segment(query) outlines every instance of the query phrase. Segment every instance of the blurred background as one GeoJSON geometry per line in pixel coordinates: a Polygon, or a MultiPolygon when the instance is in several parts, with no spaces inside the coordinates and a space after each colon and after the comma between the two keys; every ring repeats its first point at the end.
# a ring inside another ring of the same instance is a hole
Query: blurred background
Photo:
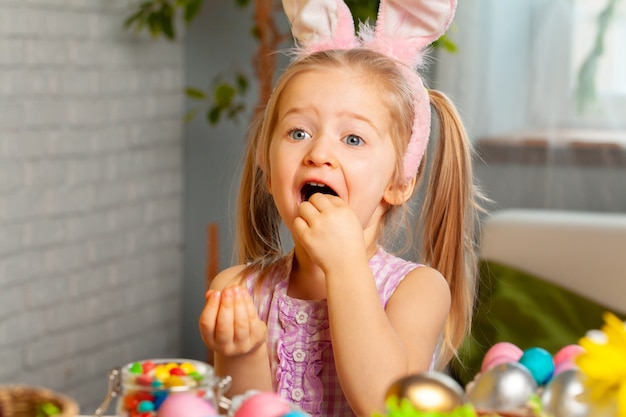
{"type": "MultiPolygon", "coordinates": [[[[0,384],[24,383],[49,387],[76,398],[84,413],[91,413],[106,395],[108,369],[136,360],[159,357],[180,357],[209,360],[196,324],[210,274],[232,263],[234,201],[247,124],[286,58],[271,51],[292,45],[280,2],[219,0],[148,1],[122,0],[0,0],[0,384]]],[[[478,152],[476,177],[493,203],[488,209],[525,208],[626,214],[626,0],[466,0],[460,2],[453,24],[442,43],[434,47],[425,76],[429,86],[445,92],[456,104],[478,152]]],[[[367,16],[377,9],[375,2],[354,2],[363,6],[358,15],[367,16]]]]}

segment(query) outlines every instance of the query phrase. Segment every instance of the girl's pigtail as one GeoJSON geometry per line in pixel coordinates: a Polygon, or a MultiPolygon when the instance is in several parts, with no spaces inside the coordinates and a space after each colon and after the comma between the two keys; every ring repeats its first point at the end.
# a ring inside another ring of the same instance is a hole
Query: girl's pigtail
{"type": "Polygon", "coordinates": [[[240,264],[248,264],[252,263],[265,265],[281,256],[282,250],[280,239],[280,217],[272,198],[267,188],[267,179],[258,162],[258,145],[260,140],[262,113],[252,122],[248,134],[244,163],[237,201],[236,243],[238,260],[240,264]]]}
{"type": "Polygon", "coordinates": [[[438,270],[448,282],[451,292],[451,310],[444,329],[443,343],[438,362],[445,365],[454,355],[470,329],[475,295],[477,267],[476,241],[478,213],[481,209],[478,202],[481,195],[474,183],[471,159],[472,155],[471,143],[455,108],[444,94],[434,90],[429,90],[430,102],[437,114],[439,123],[439,134],[437,148],[433,159],[421,214],[422,234],[422,247],[425,263],[438,270]]]}

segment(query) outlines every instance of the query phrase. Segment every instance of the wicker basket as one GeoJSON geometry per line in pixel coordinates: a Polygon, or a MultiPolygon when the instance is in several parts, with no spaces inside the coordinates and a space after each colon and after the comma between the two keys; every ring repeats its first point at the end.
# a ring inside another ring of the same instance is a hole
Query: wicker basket
{"type": "Polygon", "coordinates": [[[0,417],[34,417],[37,415],[38,407],[45,403],[51,403],[59,408],[61,414],[56,414],[55,417],[74,417],[78,415],[79,409],[78,404],[72,399],[66,396],[45,388],[28,386],[14,385],[9,386],[0,386],[0,417]]]}

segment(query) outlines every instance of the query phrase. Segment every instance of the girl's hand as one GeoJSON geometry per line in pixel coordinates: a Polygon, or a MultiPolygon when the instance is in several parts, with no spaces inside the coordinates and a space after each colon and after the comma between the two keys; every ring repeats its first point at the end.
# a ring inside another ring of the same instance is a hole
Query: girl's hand
{"type": "Polygon", "coordinates": [[[299,207],[299,216],[294,221],[294,238],[301,243],[313,261],[326,272],[330,268],[346,263],[351,263],[357,261],[367,261],[366,247],[363,228],[353,210],[339,197],[325,194],[316,193],[306,202],[301,203],[299,207]]]}
{"type": "Polygon", "coordinates": [[[243,355],[256,351],[265,341],[266,335],[266,325],[259,317],[250,295],[245,289],[239,286],[234,286],[223,289],[223,291],[209,290],[206,295],[206,304],[200,316],[200,330],[204,343],[213,351],[227,357],[231,357],[243,355]]]}

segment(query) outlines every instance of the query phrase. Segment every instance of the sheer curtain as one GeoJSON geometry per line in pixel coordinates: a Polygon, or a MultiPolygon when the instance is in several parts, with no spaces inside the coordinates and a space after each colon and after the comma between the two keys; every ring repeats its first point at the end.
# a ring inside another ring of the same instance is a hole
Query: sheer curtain
{"type": "Polygon", "coordinates": [[[456,18],[448,36],[458,45],[458,53],[440,53],[436,56],[434,87],[447,93],[456,104],[484,160],[477,168],[479,179],[499,208],[517,207],[626,212],[626,27],[626,0],[476,0],[459,2],[456,18]],[[580,82],[582,65],[595,71],[583,71],[585,83],[580,82]],[[579,101],[581,86],[586,93],[579,101]]]}

